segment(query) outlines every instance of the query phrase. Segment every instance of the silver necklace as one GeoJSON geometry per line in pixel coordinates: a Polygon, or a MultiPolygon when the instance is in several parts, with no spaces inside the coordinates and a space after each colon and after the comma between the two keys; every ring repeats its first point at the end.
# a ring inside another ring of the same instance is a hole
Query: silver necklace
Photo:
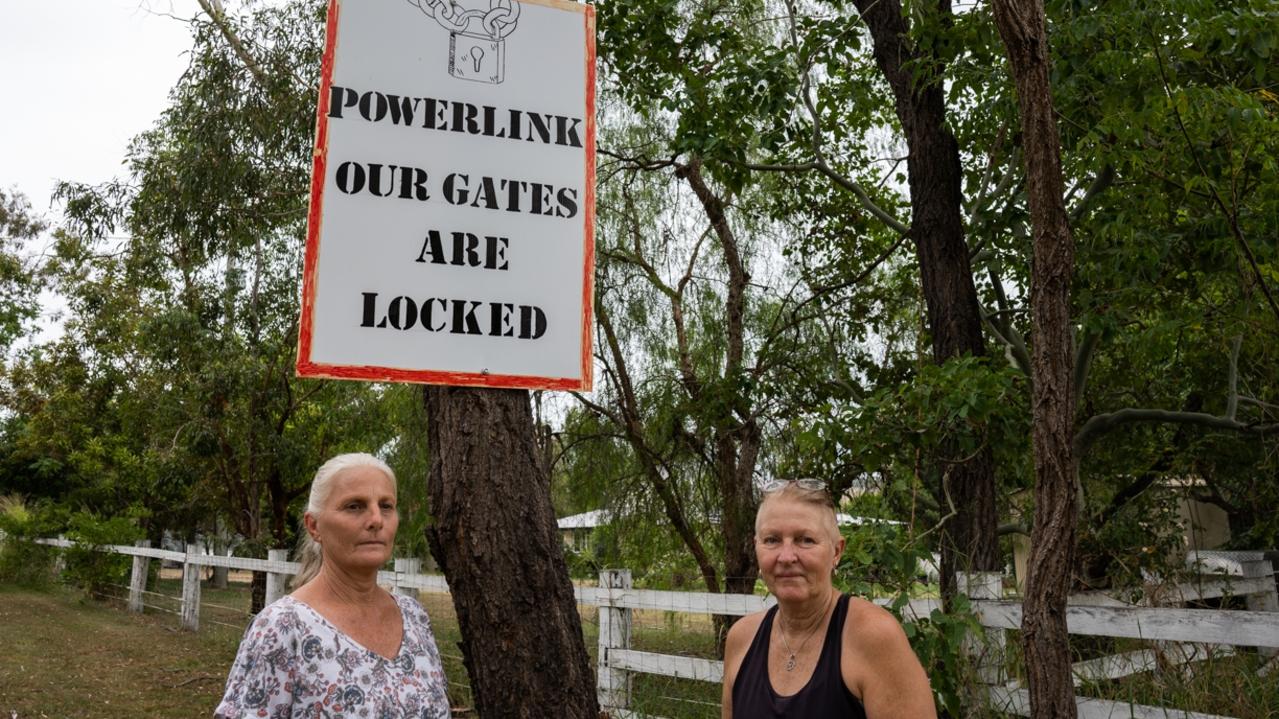
{"type": "MultiPolygon", "coordinates": [[[[778,614],[778,628],[784,645],[789,655],[784,667],[786,671],[793,671],[797,665],[796,655],[798,651],[791,649],[786,634],[781,617],[781,612],[779,607],[778,614]]],[[[812,637],[823,622],[819,620],[800,644],[799,651],[802,651],[808,641],[812,637]]],[[[823,611],[822,619],[824,620],[826,611],[829,607],[829,598],[827,604],[823,611]]]]}

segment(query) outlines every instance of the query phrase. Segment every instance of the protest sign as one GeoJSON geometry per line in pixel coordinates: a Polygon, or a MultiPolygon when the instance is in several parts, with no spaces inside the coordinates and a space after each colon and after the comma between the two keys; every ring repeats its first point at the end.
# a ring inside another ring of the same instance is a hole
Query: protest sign
{"type": "Polygon", "coordinates": [[[320,90],[297,368],[305,376],[517,388],[590,389],[594,195],[594,11],[590,6],[553,0],[471,0],[465,5],[444,0],[365,0],[331,3],[320,90]]]}

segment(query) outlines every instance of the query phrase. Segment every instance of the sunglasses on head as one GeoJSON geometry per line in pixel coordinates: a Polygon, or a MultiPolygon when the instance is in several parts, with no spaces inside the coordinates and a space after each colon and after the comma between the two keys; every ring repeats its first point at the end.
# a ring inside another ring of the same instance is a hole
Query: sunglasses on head
{"type": "Polygon", "coordinates": [[[803,478],[801,479],[786,479],[788,480],[777,479],[771,480],[762,485],[761,489],[762,493],[767,494],[779,491],[789,485],[794,484],[802,489],[810,491],[822,491],[826,490],[826,484],[823,480],[810,478],[803,478]]]}

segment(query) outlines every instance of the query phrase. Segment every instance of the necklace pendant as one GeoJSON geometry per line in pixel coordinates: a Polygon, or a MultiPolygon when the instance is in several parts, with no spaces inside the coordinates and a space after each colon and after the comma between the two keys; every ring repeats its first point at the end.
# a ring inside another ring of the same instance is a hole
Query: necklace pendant
{"type": "Polygon", "coordinates": [[[791,654],[788,659],[785,665],[785,671],[793,671],[797,665],[795,655],[791,654]]]}

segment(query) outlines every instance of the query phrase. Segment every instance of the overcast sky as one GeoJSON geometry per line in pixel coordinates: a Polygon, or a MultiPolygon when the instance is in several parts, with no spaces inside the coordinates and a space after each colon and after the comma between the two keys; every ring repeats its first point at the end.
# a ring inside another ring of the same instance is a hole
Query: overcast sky
{"type": "Polygon", "coordinates": [[[3,107],[0,111],[0,187],[16,187],[28,196],[35,209],[55,220],[49,199],[56,180],[101,182],[123,173],[122,160],[130,139],[150,126],[165,106],[168,91],[185,69],[190,37],[185,24],[157,12],[189,17],[198,6],[195,0],[0,0],[0,66],[4,72],[3,107]]]}
{"type": "MultiPolygon", "coordinates": [[[[186,24],[167,15],[190,17],[198,6],[196,0],[0,0],[0,67],[4,74],[0,120],[0,188],[16,188],[28,197],[34,210],[55,223],[60,219],[60,208],[51,206],[52,189],[58,180],[100,183],[124,174],[123,159],[130,139],[150,127],[166,105],[168,91],[186,68],[190,38],[186,24]]],[[[54,338],[60,331],[64,300],[48,291],[41,294],[42,313],[37,333],[27,341],[40,342],[54,338]]],[[[28,249],[38,253],[47,239],[28,249]]]]}

